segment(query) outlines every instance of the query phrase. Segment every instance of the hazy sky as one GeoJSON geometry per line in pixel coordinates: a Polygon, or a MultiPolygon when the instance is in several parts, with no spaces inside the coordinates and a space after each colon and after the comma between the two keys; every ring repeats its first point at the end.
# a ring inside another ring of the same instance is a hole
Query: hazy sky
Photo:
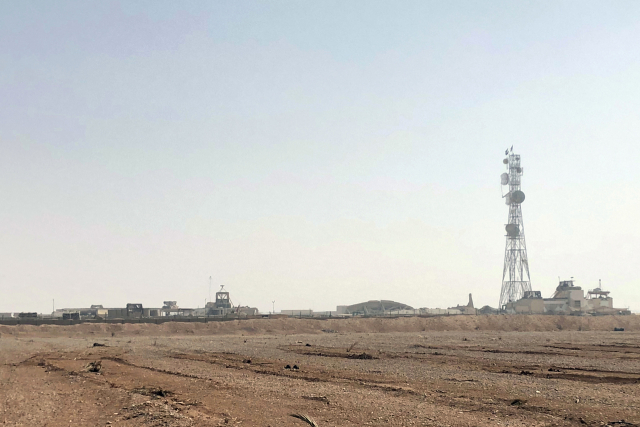
{"type": "Polygon", "coordinates": [[[640,169],[640,1],[318,1],[0,1],[0,311],[51,311],[53,297],[57,308],[91,305],[123,306],[129,301],[157,307],[166,299],[185,307],[203,306],[209,291],[209,276],[230,290],[232,301],[264,310],[297,309],[326,310],[371,299],[392,299],[417,307],[446,307],[466,302],[471,292],[477,306],[499,304],[508,209],[501,197],[502,158],[507,147],[522,155],[525,227],[533,288],[549,298],[560,278],[575,277],[583,289],[596,287],[600,278],[617,306],[640,310],[640,169]]]}

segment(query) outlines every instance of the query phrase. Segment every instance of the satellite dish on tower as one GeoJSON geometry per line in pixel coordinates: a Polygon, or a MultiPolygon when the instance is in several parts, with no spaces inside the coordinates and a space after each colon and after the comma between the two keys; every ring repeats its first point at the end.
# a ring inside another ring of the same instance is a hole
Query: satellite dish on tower
{"type": "Polygon", "coordinates": [[[516,224],[507,224],[505,228],[508,235],[508,236],[513,237],[517,237],[520,233],[519,226],[516,224]]]}
{"type": "Polygon", "coordinates": [[[504,162],[508,173],[501,175],[502,185],[507,185],[506,194],[503,186],[501,192],[509,211],[508,221],[505,225],[505,238],[506,242],[504,264],[499,308],[505,311],[512,308],[508,304],[518,300],[532,292],[525,238],[525,232],[522,217],[522,209],[521,204],[525,199],[525,195],[521,188],[521,177],[523,173],[521,162],[521,156],[513,153],[513,146],[505,154],[504,162]]]}
{"type": "Polygon", "coordinates": [[[501,184],[504,185],[508,185],[509,181],[509,175],[507,173],[503,173],[502,175],[501,173],[501,184]]]}
{"type": "Polygon", "coordinates": [[[511,202],[515,204],[521,204],[525,199],[525,195],[523,191],[517,190],[511,194],[511,202]]]}

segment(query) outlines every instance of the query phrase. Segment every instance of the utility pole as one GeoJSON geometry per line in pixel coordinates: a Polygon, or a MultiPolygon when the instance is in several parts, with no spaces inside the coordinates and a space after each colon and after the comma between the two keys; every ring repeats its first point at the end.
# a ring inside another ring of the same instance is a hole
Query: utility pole
{"type": "Polygon", "coordinates": [[[273,309],[272,314],[275,314],[275,299],[274,301],[273,299],[272,304],[273,309]]]}

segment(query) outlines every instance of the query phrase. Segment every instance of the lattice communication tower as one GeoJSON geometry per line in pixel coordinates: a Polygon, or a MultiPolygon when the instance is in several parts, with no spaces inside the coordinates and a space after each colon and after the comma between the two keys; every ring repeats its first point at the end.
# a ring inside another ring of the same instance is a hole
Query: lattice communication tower
{"type": "Polygon", "coordinates": [[[501,184],[508,187],[508,192],[503,197],[509,208],[508,222],[505,227],[506,233],[506,243],[504,263],[502,285],[499,306],[502,310],[507,303],[521,299],[526,291],[531,291],[531,286],[521,206],[525,196],[521,189],[521,178],[523,174],[520,155],[514,153],[512,148],[504,153],[508,156],[503,161],[508,171],[501,175],[501,184]]]}

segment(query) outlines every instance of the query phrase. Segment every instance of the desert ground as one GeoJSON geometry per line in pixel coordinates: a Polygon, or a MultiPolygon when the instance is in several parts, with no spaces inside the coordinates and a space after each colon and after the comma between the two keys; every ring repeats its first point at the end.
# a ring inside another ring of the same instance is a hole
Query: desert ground
{"type": "Polygon", "coordinates": [[[150,324],[84,324],[72,326],[0,326],[0,422],[8,426],[309,426],[290,414],[305,414],[321,426],[640,426],[640,315],[579,318],[555,316],[461,316],[436,318],[360,319],[261,319],[201,324],[182,323],[150,324]]]}

